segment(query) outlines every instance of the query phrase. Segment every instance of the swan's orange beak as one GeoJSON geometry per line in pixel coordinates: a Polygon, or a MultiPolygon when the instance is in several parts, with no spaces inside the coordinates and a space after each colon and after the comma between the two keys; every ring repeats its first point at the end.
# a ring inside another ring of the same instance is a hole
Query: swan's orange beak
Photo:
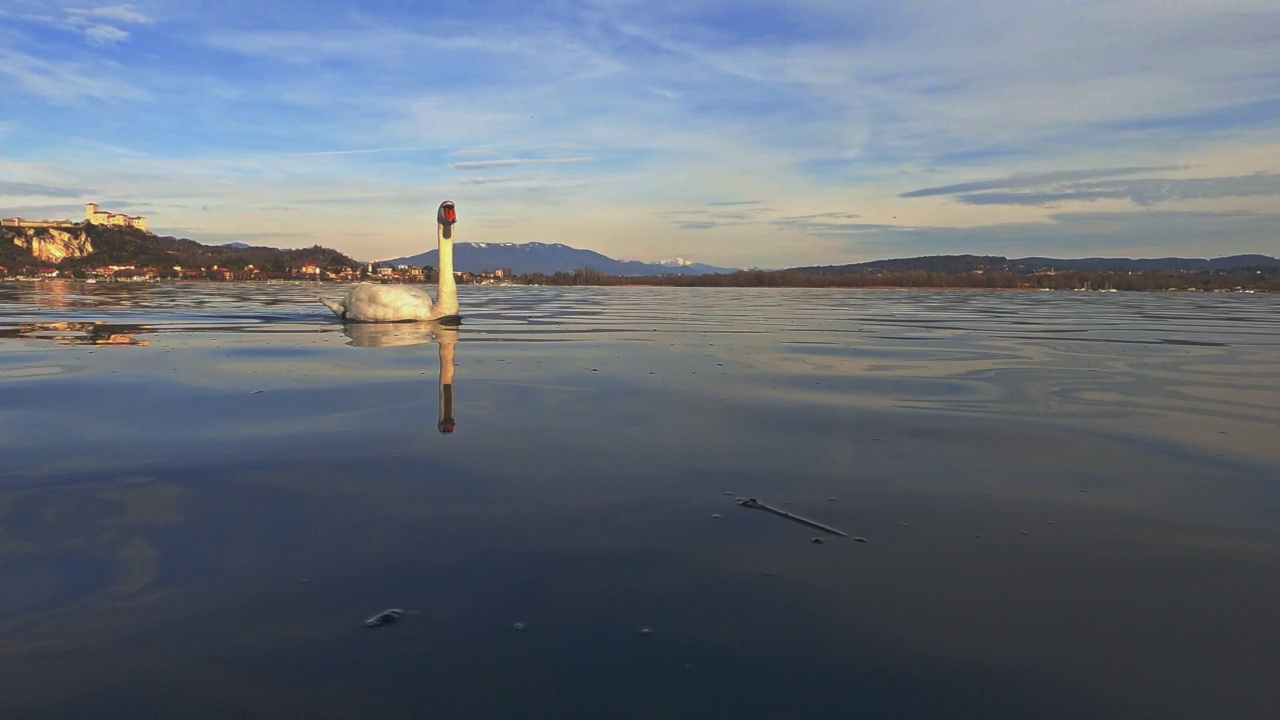
{"type": "Polygon", "coordinates": [[[455,206],[451,203],[446,203],[441,206],[440,213],[440,221],[445,224],[452,224],[457,222],[455,206]]]}

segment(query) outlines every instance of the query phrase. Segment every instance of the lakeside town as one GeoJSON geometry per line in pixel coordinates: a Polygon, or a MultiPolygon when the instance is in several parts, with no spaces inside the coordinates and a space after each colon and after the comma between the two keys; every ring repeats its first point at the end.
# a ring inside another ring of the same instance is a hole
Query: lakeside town
{"type": "MultiPolygon", "coordinates": [[[[0,231],[10,242],[0,243],[0,279],[19,280],[75,279],[90,282],[152,282],[166,280],[209,281],[282,281],[287,280],[353,282],[423,283],[436,281],[435,268],[383,262],[360,263],[335,250],[318,246],[291,250],[240,245],[209,246],[187,239],[157,236],[149,230],[146,217],[105,211],[96,203],[86,203],[84,221],[32,219],[17,217],[0,218],[0,231]]],[[[497,284],[511,281],[512,270],[499,268],[480,272],[456,272],[455,281],[465,284],[497,284]]]]}
{"type": "MultiPolygon", "coordinates": [[[[609,273],[594,267],[595,262],[619,263],[598,253],[555,245],[556,252],[573,252],[573,268],[521,273],[510,266],[526,261],[499,254],[453,273],[458,284],[496,285],[501,284],[578,286],[634,285],[728,287],[961,288],[1013,290],[1280,292],[1280,261],[1266,255],[1243,255],[1211,259],[1164,258],[1145,260],[1094,258],[1072,260],[971,255],[928,256],[867,262],[849,265],[662,274],[609,273]]],[[[436,268],[397,261],[359,262],[334,249],[319,246],[286,249],[240,244],[209,246],[190,239],[156,235],[147,228],[147,218],[102,210],[96,203],[86,203],[84,221],[0,218],[0,280],[31,281],[68,279],[89,282],[219,281],[223,282],[282,281],[413,283],[436,283],[436,268]]]]}
{"type": "MultiPolygon", "coordinates": [[[[438,280],[435,268],[372,263],[356,268],[341,266],[323,267],[314,263],[304,263],[301,267],[282,271],[265,270],[248,264],[236,269],[216,264],[209,267],[186,267],[179,265],[164,267],[115,264],[65,270],[54,267],[27,267],[14,272],[0,265],[0,280],[29,281],[64,279],[82,280],[90,283],[107,282],[154,282],[172,280],[199,281],[284,281],[289,280],[351,282],[427,283],[438,280]]],[[[510,270],[497,269],[483,272],[454,272],[455,280],[461,284],[511,284],[510,270]]]]}

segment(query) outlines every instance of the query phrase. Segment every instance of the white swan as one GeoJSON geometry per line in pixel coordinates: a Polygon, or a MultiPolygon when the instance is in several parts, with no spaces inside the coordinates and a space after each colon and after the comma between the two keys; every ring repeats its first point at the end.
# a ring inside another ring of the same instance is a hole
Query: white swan
{"type": "Polygon", "coordinates": [[[454,202],[446,200],[440,206],[438,212],[438,288],[435,302],[426,291],[415,286],[392,284],[360,284],[353,287],[342,301],[331,301],[321,298],[321,302],[343,320],[358,322],[455,321],[459,319],[457,293],[453,269],[453,225],[457,222],[454,202]]]}

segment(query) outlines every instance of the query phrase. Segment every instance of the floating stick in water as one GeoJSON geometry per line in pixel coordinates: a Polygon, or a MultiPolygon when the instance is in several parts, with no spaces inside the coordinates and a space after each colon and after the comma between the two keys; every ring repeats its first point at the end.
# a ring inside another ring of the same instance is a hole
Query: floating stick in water
{"type": "Polygon", "coordinates": [[[738,503],[747,508],[763,510],[770,513],[812,528],[834,535],[842,537],[849,537],[846,533],[815,521],[775,508],[760,502],[754,498],[749,498],[738,503]]]}

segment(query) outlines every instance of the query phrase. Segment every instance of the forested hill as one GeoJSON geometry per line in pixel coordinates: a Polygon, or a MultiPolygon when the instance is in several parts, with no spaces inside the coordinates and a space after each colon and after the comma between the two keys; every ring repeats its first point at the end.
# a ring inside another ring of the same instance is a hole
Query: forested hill
{"type": "Polygon", "coordinates": [[[1060,259],[1044,257],[1031,257],[1011,259],[1000,256],[966,255],[944,255],[882,260],[854,264],[800,267],[792,268],[792,272],[825,276],[836,276],[856,274],[893,274],[915,272],[958,274],[1003,272],[1017,274],[1030,274],[1038,272],[1078,271],[1095,272],[1205,272],[1280,267],[1280,260],[1266,255],[1249,254],[1207,259],[1170,257],[1149,259],[1103,258],[1060,259]]]}
{"type": "Polygon", "coordinates": [[[217,266],[237,270],[249,265],[268,271],[284,271],[312,263],[324,267],[359,267],[360,263],[335,250],[318,246],[288,250],[266,247],[209,246],[189,239],[155,235],[135,228],[85,224],[79,224],[71,228],[58,229],[0,228],[0,264],[13,271],[21,268],[50,266],[70,270],[108,265],[203,268],[217,266]]]}

